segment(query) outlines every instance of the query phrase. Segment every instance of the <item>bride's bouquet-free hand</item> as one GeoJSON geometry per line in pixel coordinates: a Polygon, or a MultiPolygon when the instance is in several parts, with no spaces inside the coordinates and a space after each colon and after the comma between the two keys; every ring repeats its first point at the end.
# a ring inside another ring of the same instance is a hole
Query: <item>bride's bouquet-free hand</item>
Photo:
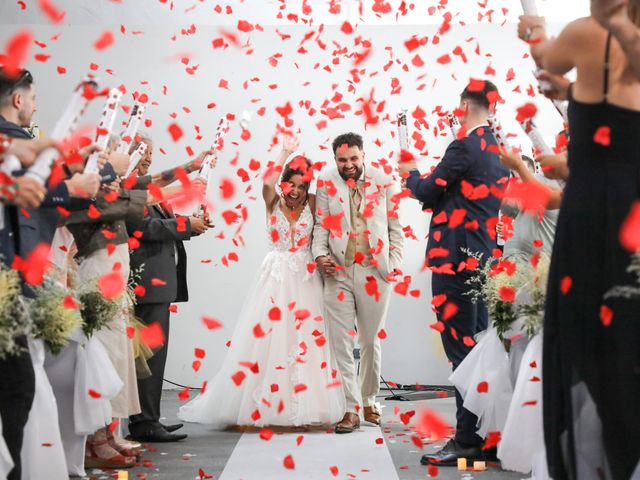
{"type": "Polygon", "coordinates": [[[17,271],[0,264],[0,358],[4,359],[8,356],[20,353],[21,347],[15,343],[15,338],[28,332],[28,315],[21,296],[21,284],[19,275],[17,271]]]}

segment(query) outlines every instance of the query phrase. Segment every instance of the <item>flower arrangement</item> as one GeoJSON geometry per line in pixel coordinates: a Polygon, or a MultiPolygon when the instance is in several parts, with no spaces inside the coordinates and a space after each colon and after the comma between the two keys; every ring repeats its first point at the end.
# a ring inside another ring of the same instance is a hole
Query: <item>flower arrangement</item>
{"type": "Polygon", "coordinates": [[[523,315],[525,330],[528,335],[533,335],[540,327],[543,315],[549,264],[549,258],[534,255],[529,262],[513,259],[494,259],[484,262],[482,254],[466,250],[462,250],[479,265],[475,275],[470,278],[466,283],[472,287],[469,294],[474,302],[484,301],[487,306],[490,319],[501,340],[515,320],[523,315]],[[526,302],[520,303],[516,301],[523,289],[527,289],[530,296],[526,302]]]}
{"type": "Polygon", "coordinates": [[[79,298],[81,306],[80,311],[83,323],[82,327],[85,335],[89,338],[97,331],[108,326],[109,323],[118,315],[122,308],[122,303],[119,298],[111,300],[106,299],[100,291],[96,282],[92,282],[87,285],[81,286],[76,292],[76,296],[79,298]]]}
{"type": "Polygon", "coordinates": [[[4,264],[0,264],[0,358],[6,358],[6,356],[15,354],[20,352],[21,347],[16,344],[15,338],[28,332],[28,316],[22,299],[20,295],[21,291],[21,284],[18,272],[15,270],[7,268],[4,264]]]}
{"type": "Polygon", "coordinates": [[[550,261],[549,257],[545,255],[538,256],[534,255],[527,267],[523,272],[526,280],[524,287],[528,290],[529,297],[529,301],[521,304],[517,306],[518,315],[524,317],[524,322],[523,327],[526,334],[531,337],[538,333],[543,323],[546,298],[546,293],[550,261]]]}
{"type": "Polygon", "coordinates": [[[35,288],[36,298],[29,300],[28,306],[34,336],[43,340],[48,350],[53,354],[57,354],[66,346],[68,337],[74,330],[82,325],[82,320],[78,303],[69,293],[65,287],[49,278],[45,278],[43,284],[35,288]]]}

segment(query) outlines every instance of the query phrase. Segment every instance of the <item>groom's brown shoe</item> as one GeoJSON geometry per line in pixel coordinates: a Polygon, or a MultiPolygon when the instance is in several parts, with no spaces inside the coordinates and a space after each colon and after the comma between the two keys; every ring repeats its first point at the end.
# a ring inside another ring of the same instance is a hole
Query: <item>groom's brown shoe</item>
{"type": "Polygon", "coordinates": [[[358,414],[350,412],[346,412],[342,420],[335,425],[334,431],[339,434],[348,433],[352,432],[360,427],[360,419],[358,414]]]}
{"type": "Polygon", "coordinates": [[[380,425],[380,421],[381,415],[380,413],[375,406],[367,407],[365,405],[364,410],[364,420],[368,422],[372,423],[376,425],[380,425]]]}

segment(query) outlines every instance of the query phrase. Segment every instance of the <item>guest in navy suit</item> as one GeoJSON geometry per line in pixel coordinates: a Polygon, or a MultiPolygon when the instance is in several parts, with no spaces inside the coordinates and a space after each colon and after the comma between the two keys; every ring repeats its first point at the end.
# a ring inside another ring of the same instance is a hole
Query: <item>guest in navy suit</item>
{"type": "MultiPolygon", "coordinates": [[[[495,225],[501,200],[491,193],[492,188],[501,188],[501,181],[508,176],[508,170],[501,164],[497,154],[496,142],[486,121],[499,96],[496,87],[486,80],[480,90],[476,81],[462,92],[459,109],[464,113],[460,120],[465,137],[452,141],[441,161],[430,175],[423,179],[414,161],[401,162],[400,171],[406,179],[406,185],[416,199],[423,203],[423,208],[432,210],[426,257],[427,266],[432,270],[432,295],[446,295],[446,303],[438,309],[437,318],[444,326],[441,336],[445,352],[455,370],[472,348],[464,340],[487,328],[488,318],[486,306],[482,303],[473,303],[465,293],[470,289],[465,283],[472,274],[466,267],[464,248],[483,255],[484,260],[490,257],[496,245],[495,225]],[[445,318],[446,304],[456,305],[457,312],[445,318]]],[[[455,465],[459,457],[481,458],[483,439],[476,434],[477,417],[464,408],[462,396],[456,390],[457,422],[455,436],[437,453],[424,455],[421,460],[422,464],[455,465]]]]}

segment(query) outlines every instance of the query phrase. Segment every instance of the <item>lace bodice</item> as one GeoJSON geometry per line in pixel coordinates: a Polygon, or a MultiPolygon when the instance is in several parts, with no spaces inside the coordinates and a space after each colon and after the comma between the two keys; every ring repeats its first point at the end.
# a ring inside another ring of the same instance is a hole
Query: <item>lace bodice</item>
{"type": "Polygon", "coordinates": [[[314,219],[308,203],[303,209],[297,222],[291,224],[277,204],[267,223],[267,231],[268,239],[271,251],[287,252],[308,252],[311,244],[311,237],[314,224],[314,219]]]}

